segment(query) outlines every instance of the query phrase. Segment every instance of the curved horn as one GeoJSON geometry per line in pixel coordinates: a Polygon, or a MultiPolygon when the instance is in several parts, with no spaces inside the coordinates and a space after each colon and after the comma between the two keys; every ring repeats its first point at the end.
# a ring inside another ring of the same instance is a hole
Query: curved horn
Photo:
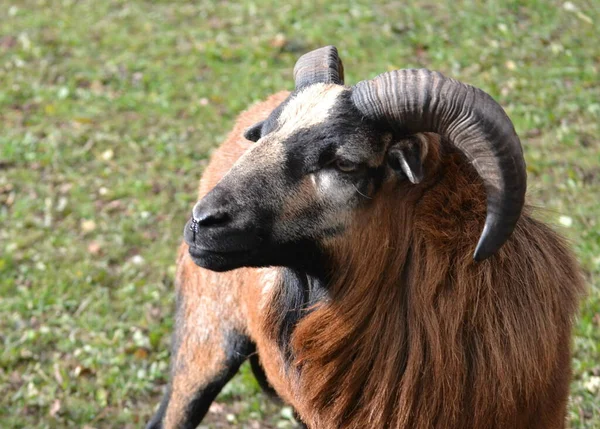
{"type": "Polygon", "coordinates": [[[399,70],[385,73],[372,80],[359,82],[353,89],[352,99],[358,109],[368,118],[386,124],[396,131],[413,133],[420,132],[435,132],[446,138],[466,155],[483,181],[487,194],[487,213],[486,222],[473,256],[476,261],[484,260],[494,254],[511,235],[523,209],[526,186],[526,169],[521,144],[512,123],[502,108],[486,92],[429,70],[415,70],[399,70]]]}
{"type": "Polygon", "coordinates": [[[312,51],[305,54],[298,59],[294,68],[294,77],[296,90],[315,83],[330,83],[343,85],[344,81],[343,65],[341,60],[338,55],[337,49],[333,46],[327,46],[312,51]]]}

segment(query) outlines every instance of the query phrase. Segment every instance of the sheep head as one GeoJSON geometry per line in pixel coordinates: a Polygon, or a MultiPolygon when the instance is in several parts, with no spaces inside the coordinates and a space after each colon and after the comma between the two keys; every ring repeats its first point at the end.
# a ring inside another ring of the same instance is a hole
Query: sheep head
{"type": "Polygon", "coordinates": [[[427,172],[423,168],[428,150],[428,140],[423,133],[437,133],[457,147],[472,163],[485,185],[487,194],[487,216],[485,226],[474,254],[476,261],[493,255],[509,237],[521,213],[526,185],[525,165],[519,140],[509,119],[499,105],[488,95],[480,90],[427,70],[397,70],[350,87],[343,86],[343,68],[335,47],[324,47],[300,57],[294,71],[296,90],[263,121],[249,128],[244,137],[256,143],[236,163],[211,192],[195,205],[184,235],[195,263],[206,268],[220,271],[246,266],[283,265],[309,267],[319,253],[325,240],[343,233],[357,209],[367,207],[384,183],[394,182],[401,186],[417,186],[427,172]]]}

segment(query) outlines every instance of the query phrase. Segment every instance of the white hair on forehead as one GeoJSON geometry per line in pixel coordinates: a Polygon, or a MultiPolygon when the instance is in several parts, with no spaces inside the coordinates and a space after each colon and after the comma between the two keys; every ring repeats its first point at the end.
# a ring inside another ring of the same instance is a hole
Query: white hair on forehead
{"type": "Polygon", "coordinates": [[[279,127],[276,131],[270,133],[245,152],[236,162],[230,171],[237,169],[252,171],[258,168],[266,169],[270,166],[280,167],[285,159],[285,153],[283,147],[280,143],[299,129],[306,128],[322,123],[328,120],[332,109],[338,99],[346,88],[341,85],[318,83],[305,88],[293,96],[285,106],[278,119],[279,127]]]}
{"type": "Polygon", "coordinates": [[[285,106],[278,119],[278,122],[281,128],[276,133],[282,137],[289,135],[299,129],[310,127],[327,121],[333,108],[340,96],[346,89],[345,87],[333,84],[318,83],[308,86],[295,95],[285,106]]]}

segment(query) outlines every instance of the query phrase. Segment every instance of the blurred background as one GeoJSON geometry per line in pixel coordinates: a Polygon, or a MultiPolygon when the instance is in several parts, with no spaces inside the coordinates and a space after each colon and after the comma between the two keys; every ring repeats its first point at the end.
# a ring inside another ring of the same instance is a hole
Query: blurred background
{"type": "MultiPolygon", "coordinates": [[[[572,428],[600,428],[600,35],[600,3],[596,0],[448,1],[421,0],[387,2],[261,1],[27,0],[0,0],[0,371],[0,426],[4,428],[140,428],[154,411],[167,379],[170,337],[174,307],[173,275],[176,249],[195,198],[197,183],[212,149],[222,141],[240,110],[273,92],[293,88],[292,67],[302,53],[327,44],[336,44],[344,61],[348,84],[397,68],[424,67],[434,69],[484,89],[503,105],[513,120],[524,145],[529,175],[528,201],[539,208],[536,214],[567,236],[584,269],[590,290],[575,328],[572,393],[569,416],[572,428]]],[[[291,410],[269,403],[245,367],[214,404],[204,427],[292,428],[291,410]]]]}

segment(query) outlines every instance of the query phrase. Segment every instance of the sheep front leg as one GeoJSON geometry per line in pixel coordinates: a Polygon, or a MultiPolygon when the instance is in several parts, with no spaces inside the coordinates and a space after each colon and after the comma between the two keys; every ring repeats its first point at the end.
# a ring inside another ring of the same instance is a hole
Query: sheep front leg
{"type": "Polygon", "coordinates": [[[170,429],[195,428],[206,414],[211,404],[223,387],[237,372],[241,364],[256,349],[247,336],[240,332],[239,309],[235,308],[236,300],[226,296],[228,290],[222,286],[223,279],[215,273],[210,273],[193,266],[185,254],[179,263],[177,278],[177,307],[171,359],[171,373],[169,386],[158,410],[146,427],[148,429],[170,429]]]}
{"type": "Polygon", "coordinates": [[[254,346],[245,338],[236,334],[228,335],[226,346],[221,350],[222,356],[216,360],[213,353],[209,352],[202,356],[204,348],[199,348],[193,355],[188,355],[180,348],[173,358],[173,368],[170,383],[158,410],[148,425],[146,429],[172,429],[195,428],[201,422],[215,398],[224,386],[237,372],[240,366],[249,354],[253,352],[254,346]]]}

